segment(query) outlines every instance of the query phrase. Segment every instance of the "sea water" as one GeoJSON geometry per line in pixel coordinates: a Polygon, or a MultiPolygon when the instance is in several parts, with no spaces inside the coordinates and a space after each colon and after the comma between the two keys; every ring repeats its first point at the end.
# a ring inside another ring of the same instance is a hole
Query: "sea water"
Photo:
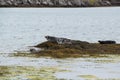
{"type": "MultiPolygon", "coordinates": [[[[33,79],[29,79],[29,77],[31,78],[40,77],[41,74],[36,72],[39,70],[34,70],[40,68],[46,68],[40,71],[44,71],[43,73],[41,72],[43,77],[45,74],[45,78],[51,76],[51,75],[50,71],[51,71],[53,75],[52,76],[55,76],[58,80],[62,79],[67,80],[120,80],[120,55],[106,55],[109,57],[88,57],[84,58],[84,57],[77,58],[59,59],[40,57],[41,58],[29,57],[20,57],[10,56],[6,53],[10,53],[16,51],[26,50],[30,47],[28,46],[33,46],[42,42],[46,41],[44,37],[44,36],[48,35],[52,36],[63,37],[78,40],[89,41],[87,42],[97,43],[98,40],[114,40],[118,42],[116,43],[120,43],[120,35],[119,37],[120,31],[120,8],[118,7],[107,7],[103,8],[0,8],[0,62],[0,67],[4,66],[11,67],[9,70],[14,73],[4,76],[0,75],[0,80],[6,79],[9,80],[35,80],[33,79]],[[57,67],[61,71],[55,71],[57,67]],[[23,73],[18,74],[18,73],[23,71],[27,71],[23,73]],[[32,67],[35,69],[32,69],[28,67],[32,67]],[[19,68],[21,67],[19,66],[23,67],[25,68],[19,68]],[[6,77],[9,76],[8,78],[6,77]]],[[[53,80],[55,79],[50,79],[53,80]]]]}
{"type": "Polygon", "coordinates": [[[72,39],[98,43],[98,40],[114,40],[118,42],[116,43],[120,43],[120,18],[120,7],[106,7],[104,8],[0,8],[0,53],[9,53],[14,51],[28,48],[28,46],[33,46],[38,44],[46,40],[44,37],[47,35],[59,37],[63,37],[72,39]]]}

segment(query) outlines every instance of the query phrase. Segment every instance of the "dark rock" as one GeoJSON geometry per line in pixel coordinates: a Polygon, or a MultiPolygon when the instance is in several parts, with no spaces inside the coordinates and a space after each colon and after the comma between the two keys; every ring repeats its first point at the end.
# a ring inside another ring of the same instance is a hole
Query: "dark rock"
{"type": "Polygon", "coordinates": [[[0,6],[3,7],[82,7],[97,6],[108,6],[112,3],[108,0],[93,0],[95,1],[91,0],[0,0],[0,6]]]}
{"type": "Polygon", "coordinates": [[[34,53],[38,53],[36,54],[37,56],[38,57],[43,56],[47,56],[57,58],[75,57],[79,57],[87,54],[91,56],[96,55],[95,57],[102,54],[102,55],[105,54],[120,54],[120,44],[116,44],[116,42],[114,41],[109,40],[107,41],[99,41],[100,44],[94,43],[89,43],[85,41],[75,40],[68,39],[66,38],[62,38],[50,36],[46,36],[45,38],[49,41],[43,42],[33,47],[40,49],[43,49],[39,51],[38,51],[33,48],[29,50],[31,51],[29,52],[34,53]],[[113,45],[100,45],[102,44],[115,44],[113,45]],[[70,45],[69,43],[70,41],[70,45]]]}
{"type": "Polygon", "coordinates": [[[116,41],[106,40],[108,41],[99,41],[101,40],[97,41],[101,44],[116,44],[116,41]]]}

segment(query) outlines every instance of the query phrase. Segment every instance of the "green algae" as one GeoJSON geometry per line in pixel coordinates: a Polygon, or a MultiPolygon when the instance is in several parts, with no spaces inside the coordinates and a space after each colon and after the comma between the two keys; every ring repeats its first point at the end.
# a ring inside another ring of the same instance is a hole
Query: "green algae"
{"type": "Polygon", "coordinates": [[[4,76],[6,75],[11,73],[8,71],[8,67],[4,66],[0,66],[0,77],[3,76],[4,76]]]}
{"type": "Polygon", "coordinates": [[[0,66],[0,80],[12,80],[10,79],[15,80],[20,80],[24,79],[31,80],[57,80],[57,78],[53,75],[57,72],[64,72],[68,70],[64,70],[57,68],[59,67],[43,67],[39,68],[27,66],[23,67],[24,66],[0,66]]]}
{"type": "Polygon", "coordinates": [[[81,75],[78,77],[81,77],[85,79],[86,80],[99,80],[99,78],[93,75],[81,75]]]}
{"type": "Polygon", "coordinates": [[[6,74],[3,76],[1,76],[1,79],[9,79],[10,78],[19,80],[22,79],[34,80],[38,79],[38,80],[42,79],[43,80],[47,80],[48,78],[52,78],[54,80],[54,76],[52,76],[52,72],[48,72],[46,71],[47,69],[46,70],[42,69],[36,69],[32,67],[9,67],[5,70],[11,74],[7,74],[7,76],[5,71],[1,74],[6,74]],[[20,76],[20,78],[17,78],[17,76],[20,76]]]}

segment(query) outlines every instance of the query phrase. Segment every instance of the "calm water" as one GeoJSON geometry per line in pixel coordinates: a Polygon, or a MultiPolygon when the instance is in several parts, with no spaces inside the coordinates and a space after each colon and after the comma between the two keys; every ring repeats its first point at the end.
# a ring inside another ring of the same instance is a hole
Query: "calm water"
{"type": "Polygon", "coordinates": [[[46,80],[50,79],[49,76],[54,76],[59,79],[72,80],[104,80],[120,80],[120,55],[107,55],[110,57],[84,58],[80,58],[72,59],[74,58],[66,59],[59,59],[43,58],[39,58],[17,57],[11,57],[4,53],[7,53],[12,52],[16,50],[27,50],[28,46],[32,46],[44,41],[46,41],[45,40],[44,36],[49,35],[68,38],[75,39],[83,40],[91,42],[96,42],[99,40],[116,40],[119,44],[120,42],[120,35],[119,37],[120,31],[120,9],[119,7],[116,7],[112,8],[61,8],[18,8],[0,8],[0,53],[4,54],[0,54],[0,68],[2,71],[1,67],[4,66],[11,67],[7,71],[11,71],[11,74],[3,76],[0,76],[0,80],[35,80],[37,79],[29,79],[38,77],[45,76],[46,80]],[[43,75],[36,70],[42,67],[43,67],[45,68],[43,75]],[[59,71],[55,71],[57,67],[59,71]],[[26,68],[20,68],[20,66],[24,67],[26,68]],[[30,67],[35,67],[31,69],[30,67]],[[19,73],[22,72],[23,70],[23,73],[19,73]]]}
{"type": "Polygon", "coordinates": [[[10,57],[3,53],[4,54],[0,54],[0,67],[1,72],[5,71],[1,69],[2,66],[12,67],[10,68],[11,69],[5,70],[10,71],[11,74],[5,75],[4,76],[2,75],[0,76],[0,80],[42,80],[44,79],[40,77],[45,76],[46,79],[43,80],[56,80],[48,77],[53,76],[57,78],[57,80],[116,80],[120,80],[120,55],[108,55],[108,57],[96,57],[77,58],[59,59],[47,58],[41,57],[43,58],[23,57],[10,57]],[[30,68],[33,67],[33,69],[30,68]],[[45,68],[44,69],[44,70],[41,69],[45,68]],[[39,73],[37,72],[40,71],[39,73]]]}
{"type": "Polygon", "coordinates": [[[118,42],[120,42],[120,17],[120,9],[119,7],[116,7],[112,8],[67,8],[69,9],[65,8],[0,8],[0,52],[11,52],[15,50],[18,50],[23,49],[28,47],[26,46],[32,46],[44,41],[46,41],[45,40],[44,36],[49,35],[53,36],[64,37],[68,38],[75,39],[83,40],[91,42],[96,42],[99,40],[115,40],[118,42]]]}

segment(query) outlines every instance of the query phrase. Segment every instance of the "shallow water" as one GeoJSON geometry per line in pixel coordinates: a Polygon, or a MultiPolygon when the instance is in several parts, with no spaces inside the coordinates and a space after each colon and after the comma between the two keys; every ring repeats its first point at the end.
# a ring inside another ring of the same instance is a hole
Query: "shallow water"
{"type": "Polygon", "coordinates": [[[91,42],[96,42],[99,40],[116,40],[119,44],[120,42],[120,22],[119,24],[120,18],[120,8],[118,7],[109,8],[104,8],[52,8],[0,8],[0,62],[0,80],[40,80],[38,79],[51,80],[61,79],[70,80],[98,80],[120,80],[120,55],[108,55],[108,57],[94,57],[82,58],[84,57],[79,58],[57,59],[41,57],[42,58],[28,57],[20,57],[8,56],[11,54],[5,54],[8,53],[13,52],[16,50],[27,50],[30,48],[27,46],[32,46],[42,42],[46,40],[45,39],[44,36],[49,35],[68,38],[75,39],[83,40],[91,42]]]}
{"type": "MultiPolygon", "coordinates": [[[[12,67],[7,71],[11,71],[11,75],[10,73],[9,76],[12,78],[7,80],[14,80],[14,78],[18,80],[20,80],[24,78],[27,78],[24,80],[31,78],[33,78],[29,80],[34,80],[33,77],[36,78],[41,79],[41,74],[43,75],[47,75],[46,78],[49,77],[51,77],[53,78],[51,80],[59,79],[72,80],[87,80],[85,79],[92,80],[119,80],[120,78],[120,55],[108,55],[108,57],[99,57],[93,58],[95,57],[81,58],[72,58],[62,59],[44,58],[45,57],[40,58],[22,57],[9,57],[8,55],[2,54],[1,53],[0,60],[0,69],[2,65],[3,66],[12,67]],[[21,71],[21,75],[20,73],[21,71]],[[18,76],[19,74],[19,78],[18,76]],[[53,77],[51,76],[55,76],[53,77]],[[29,75],[29,78],[28,77],[29,75]]],[[[8,76],[9,75],[6,76],[0,76],[2,80],[8,76]]],[[[48,79],[44,79],[46,80],[48,79]]]]}
{"type": "Polygon", "coordinates": [[[96,42],[99,40],[116,40],[119,44],[120,42],[120,35],[119,37],[120,31],[120,7],[107,7],[103,8],[0,8],[0,52],[3,53],[7,53],[12,52],[16,50],[21,50],[28,49],[28,46],[32,46],[42,42],[46,40],[45,39],[44,36],[49,35],[53,36],[64,37],[74,39],[83,40],[91,42],[96,42]]]}

